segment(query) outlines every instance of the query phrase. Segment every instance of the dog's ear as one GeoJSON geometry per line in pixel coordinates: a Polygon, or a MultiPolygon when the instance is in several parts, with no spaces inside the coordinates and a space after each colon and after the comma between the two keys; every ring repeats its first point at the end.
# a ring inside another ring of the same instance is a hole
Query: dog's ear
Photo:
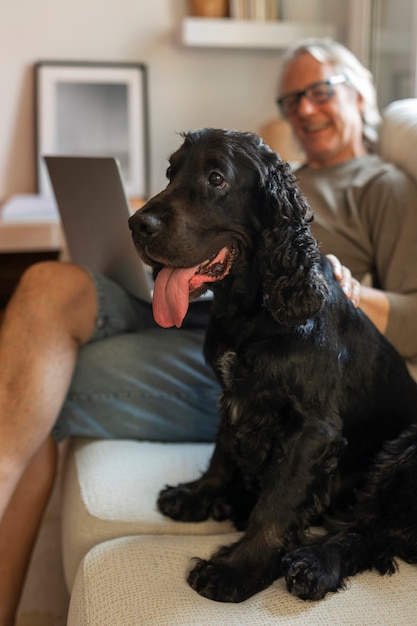
{"type": "Polygon", "coordinates": [[[264,168],[261,177],[261,185],[264,198],[264,216],[265,222],[261,237],[258,256],[259,266],[262,277],[264,300],[265,305],[272,315],[279,323],[289,325],[302,324],[321,310],[329,292],[329,287],[320,269],[320,254],[318,245],[311,232],[310,225],[312,214],[309,206],[301,194],[288,164],[280,160],[278,155],[266,148],[264,168]]]}

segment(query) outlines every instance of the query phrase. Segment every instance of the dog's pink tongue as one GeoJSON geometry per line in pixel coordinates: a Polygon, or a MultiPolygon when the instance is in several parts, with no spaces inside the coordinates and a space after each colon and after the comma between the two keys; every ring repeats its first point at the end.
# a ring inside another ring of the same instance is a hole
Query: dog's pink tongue
{"type": "MultiPolygon", "coordinates": [[[[175,269],[167,267],[163,268],[157,275],[154,286],[153,301],[153,313],[155,321],[161,326],[165,328],[174,326],[180,327],[187,312],[189,303],[189,284],[191,279],[199,268],[197,267],[182,269],[175,269]]],[[[204,276],[201,276],[201,282],[204,282],[204,276]]]]}
{"type": "Polygon", "coordinates": [[[161,326],[166,328],[174,326],[180,327],[187,312],[189,303],[189,294],[199,288],[203,283],[214,282],[225,275],[229,269],[226,264],[229,247],[225,247],[209,262],[189,268],[175,269],[166,266],[159,272],[155,280],[153,296],[153,313],[155,321],[161,326]],[[203,266],[206,273],[202,270],[203,266]]]}

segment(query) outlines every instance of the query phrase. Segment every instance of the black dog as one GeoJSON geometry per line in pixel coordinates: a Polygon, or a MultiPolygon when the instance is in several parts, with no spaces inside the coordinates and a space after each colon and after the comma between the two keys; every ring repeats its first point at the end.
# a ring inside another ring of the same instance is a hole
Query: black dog
{"type": "Polygon", "coordinates": [[[302,599],[316,600],[344,586],[347,577],[371,568],[383,574],[395,572],[395,556],[417,564],[417,387],[409,375],[402,359],[362,312],[348,302],[311,233],[309,208],[286,164],[253,134],[207,129],[184,135],[184,143],[170,158],[167,187],[129,220],[134,241],[143,259],[160,271],[155,284],[154,315],[163,326],[180,325],[188,305],[188,292],[192,299],[209,287],[215,292],[204,352],[224,387],[220,400],[221,420],[215,450],[207,472],[194,482],[164,489],[157,500],[161,512],[177,520],[230,519],[246,533],[233,545],[221,548],[209,561],[197,560],[188,577],[189,584],[202,595],[218,601],[241,602],[285,575],[288,589],[302,599]],[[308,526],[320,523],[328,530],[325,536],[311,537],[308,526]]]}

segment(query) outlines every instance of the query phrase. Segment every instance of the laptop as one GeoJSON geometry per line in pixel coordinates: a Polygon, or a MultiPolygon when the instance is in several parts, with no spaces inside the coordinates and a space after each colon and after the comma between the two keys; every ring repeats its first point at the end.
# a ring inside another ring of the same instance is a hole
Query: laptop
{"type": "Polygon", "coordinates": [[[130,205],[125,192],[120,165],[117,159],[112,157],[48,156],[44,156],[61,219],[70,256],[72,261],[113,279],[134,296],[151,303],[153,283],[150,269],[141,260],[134,246],[127,220],[131,214],[130,205]]]}

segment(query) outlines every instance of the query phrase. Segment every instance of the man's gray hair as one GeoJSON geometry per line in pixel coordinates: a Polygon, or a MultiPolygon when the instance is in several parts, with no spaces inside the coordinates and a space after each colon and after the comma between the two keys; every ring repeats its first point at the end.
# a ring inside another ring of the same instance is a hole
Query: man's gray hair
{"type": "Polygon", "coordinates": [[[295,57],[304,52],[308,53],[320,63],[333,65],[338,73],[344,75],[349,86],[362,96],[364,102],[362,117],[364,126],[363,131],[364,140],[374,148],[378,140],[378,129],[381,119],[377,103],[377,98],[373,75],[357,58],[350,50],[341,44],[330,39],[321,39],[309,38],[297,42],[286,51],[283,57],[282,75],[288,65],[295,57]]]}

